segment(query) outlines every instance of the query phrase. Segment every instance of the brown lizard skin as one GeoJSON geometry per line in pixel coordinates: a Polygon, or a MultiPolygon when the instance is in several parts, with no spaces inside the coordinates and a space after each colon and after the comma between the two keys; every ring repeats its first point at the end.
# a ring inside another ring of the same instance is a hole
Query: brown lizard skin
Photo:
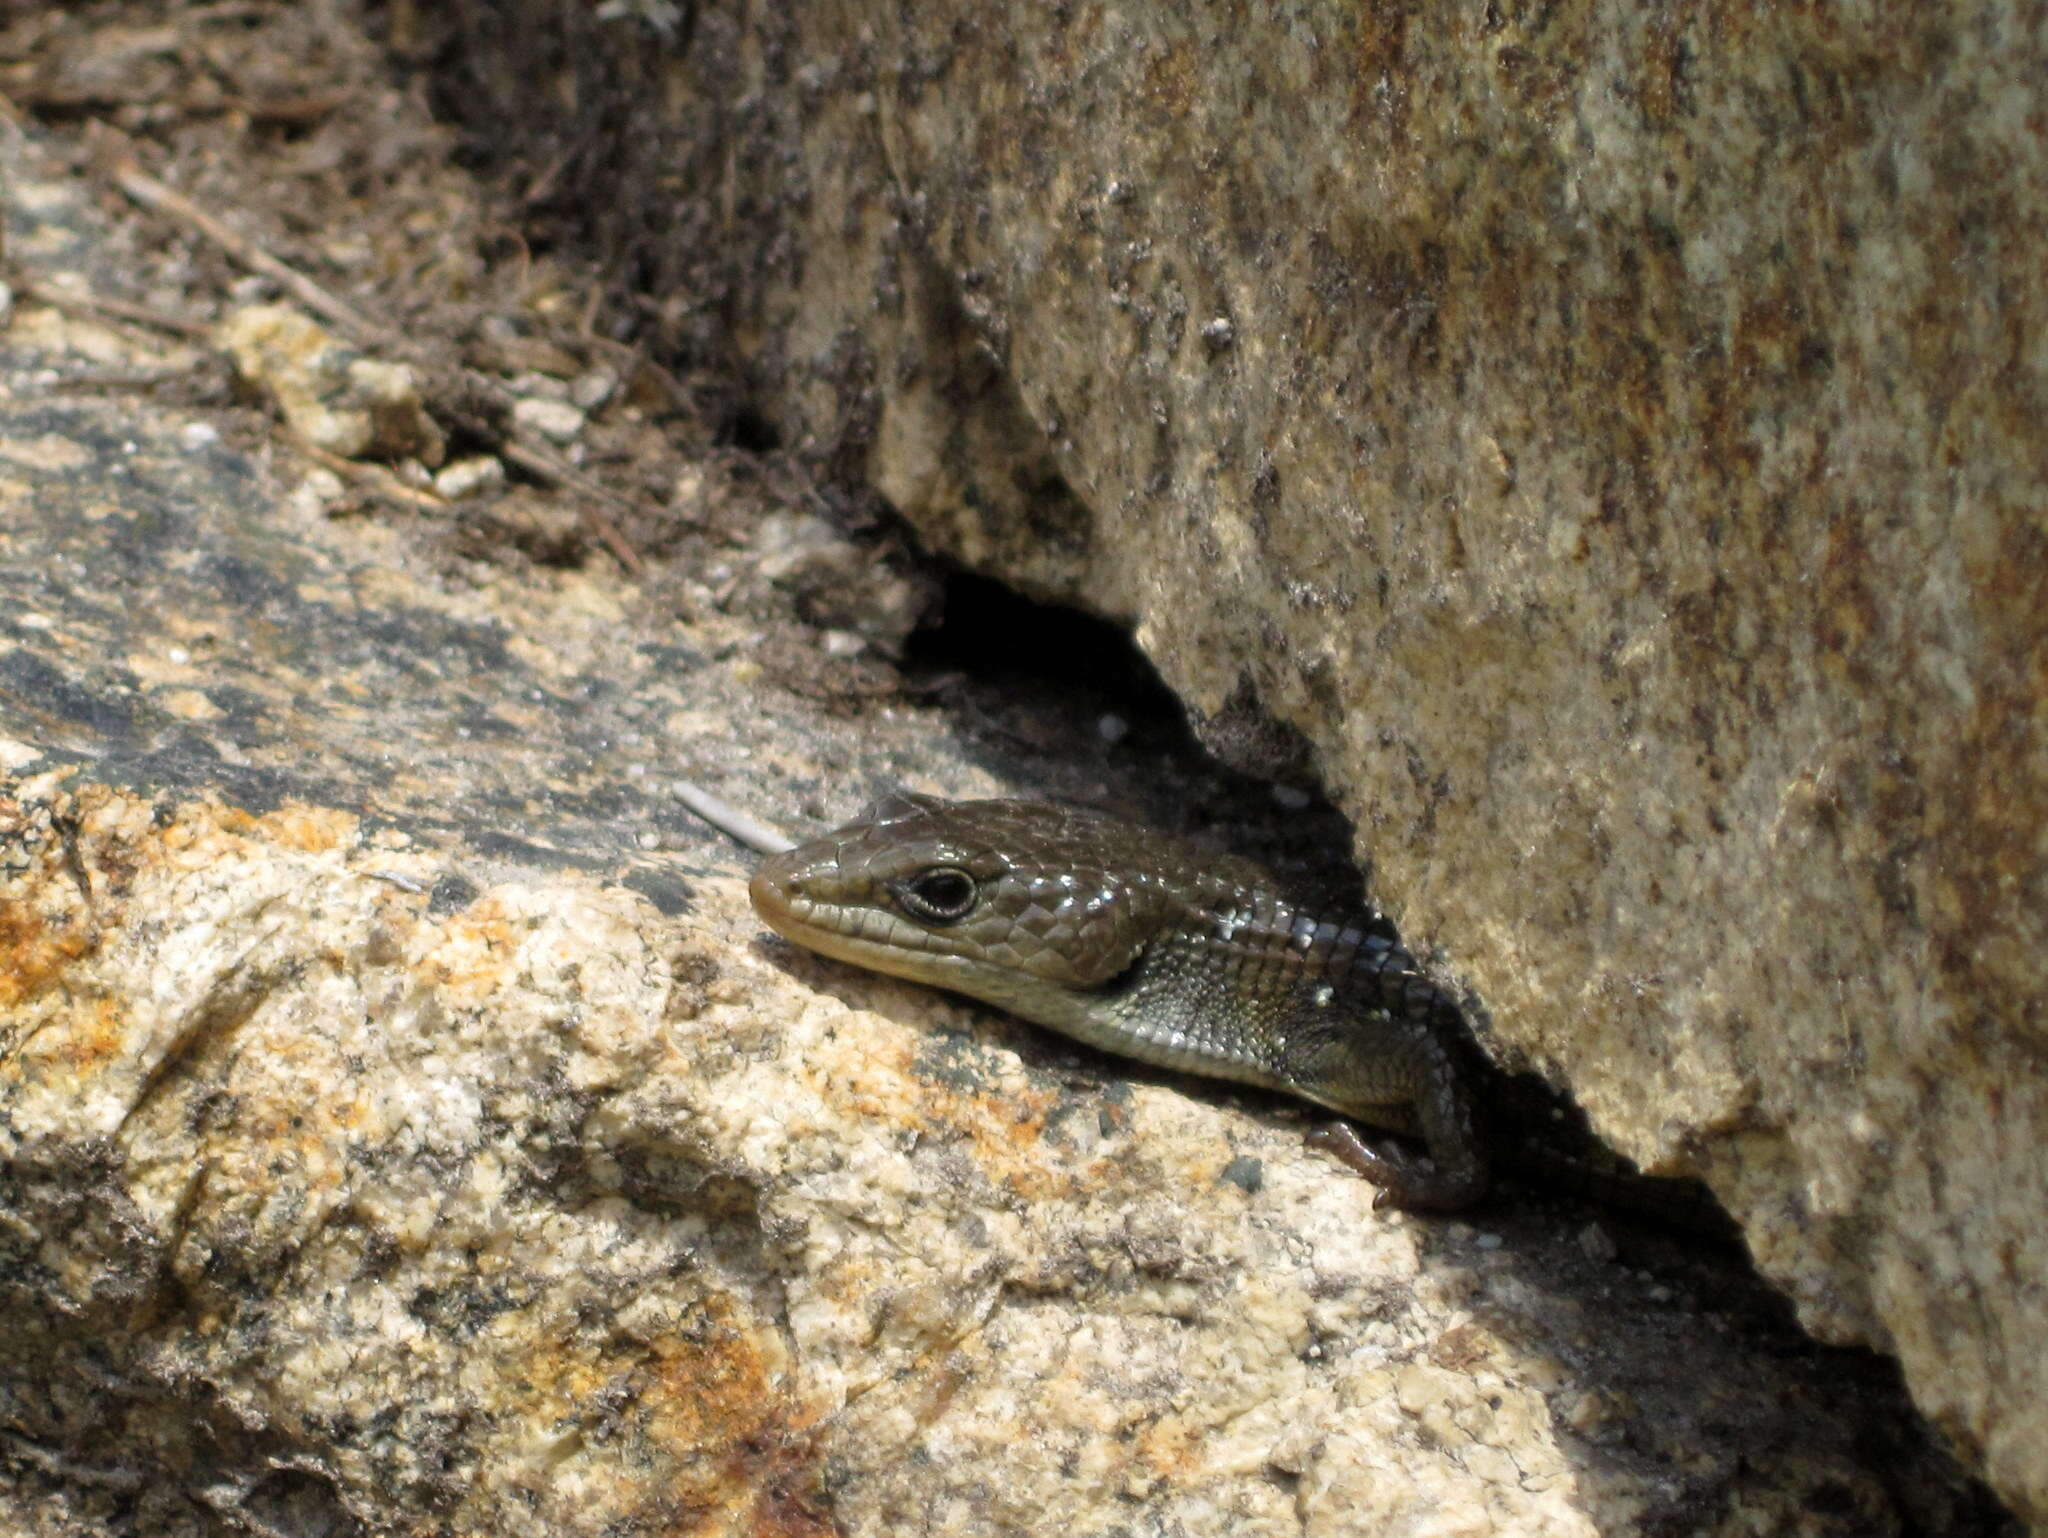
{"type": "Polygon", "coordinates": [[[1261,868],[1092,811],[1021,801],[955,802],[893,795],[848,826],[764,860],[749,891],[763,921],[800,946],[875,970],[958,991],[1109,1052],[1176,1070],[1283,1091],[1388,1132],[1422,1140],[1427,1157],[1397,1143],[1368,1141],[1341,1120],[1310,1137],[1379,1186],[1374,1205],[1443,1212],[1467,1206],[1484,1194],[1488,1178],[1463,1054],[1461,1014],[1380,919],[1336,920],[1309,913],[1282,896],[1261,868]]]}

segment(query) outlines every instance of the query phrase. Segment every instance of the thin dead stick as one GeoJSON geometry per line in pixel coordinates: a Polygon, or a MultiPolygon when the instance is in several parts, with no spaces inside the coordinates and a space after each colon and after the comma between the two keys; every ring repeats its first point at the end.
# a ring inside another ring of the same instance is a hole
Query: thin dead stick
{"type": "Polygon", "coordinates": [[[88,391],[147,391],[188,377],[187,371],[176,369],[87,369],[74,372],[65,370],[58,378],[66,390],[88,391]]]}
{"type": "Polygon", "coordinates": [[[298,446],[311,459],[378,496],[410,510],[445,513],[451,504],[446,497],[408,485],[389,470],[368,462],[349,459],[301,441],[298,446]]]}
{"type": "MultiPolygon", "coordinates": [[[[509,439],[500,445],[503,456],[531,474],[566,485],[590,498],[629,511],[631,504],[551,454],[528,444],[509,439]]],[[[637,577],[645,571],[644,563],[609,517],[594,507],[585,507],[585,517],[592,530],[629,575],[637,577]]]]}
{"type": "Polygon", "coordinates": [[[763,854],[772,855],[794,847],[794,842],[771,826],[735,809],[718,797],[689,781],[677,780],[671,786],[672,793],[687,808],[710,825],[744,845],[763,854]]]}
{"type": "Polygon", "coordinates": [[[208,326],[125,301],[66,289],[35,279],[24,279],[19,286],[23,297],[62,311],[121,321],[194,340],[209,340],[212,332],[208,326]]]}
{"type": "Polygon", "coordinates": [[[203,234],[249,270],[274,280],[307,307],[347,332],[353,342],[389,347],[400,342],[398,334],[383,327],[300,272],[210,214],[183,194],[145,172],[125,153],[113,161],[107,173],[118,188],[139,205],[172,216],[203,234]]]}
{"type": "MultiPolygon", "coordinates": [[[[107,174],[123,193],[142,206],[184,222],[215,243],[249,271],[271,278],[308,308],[338,327],[350,341],[396,353],[419,363],[430,376],[441,371],[418,357],[400,334],[380,324],[198,206],[192,200],[146,172],[124,150],[112,158],[107,174]]],[[[547,483],[564,485],[594,502],[627,512],[633,505],[542,448],[508,440],[500,446],[506,459],[547,483]]],[[[609,516],[588,506],[583,514],[592,532],[631,577],[643,575],[646,565],[609,516]]],[[[466,368],[460,372],[464,381],[508,411],[515,398],[497,382],[466,368]]]]}
{"type": "Polygon", "coordinates": [[[181,18],[204,24],[266,16],[274,10],[273,5],[252,0],[222,0],[222,3],[195,6],[181,18]]]}

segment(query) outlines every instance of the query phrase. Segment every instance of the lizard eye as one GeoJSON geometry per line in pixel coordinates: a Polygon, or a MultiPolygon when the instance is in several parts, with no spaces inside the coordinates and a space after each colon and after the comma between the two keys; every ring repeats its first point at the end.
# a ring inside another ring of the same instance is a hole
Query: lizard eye
{"type": "Polygon", "coordinates": [[[956,867],[938,866],[921,871],[893,888],[899,905],[912,919],[931,924],[950,924],[966,916],[974,907],[978,898],[977,882],[969,873],[956,867]]]}

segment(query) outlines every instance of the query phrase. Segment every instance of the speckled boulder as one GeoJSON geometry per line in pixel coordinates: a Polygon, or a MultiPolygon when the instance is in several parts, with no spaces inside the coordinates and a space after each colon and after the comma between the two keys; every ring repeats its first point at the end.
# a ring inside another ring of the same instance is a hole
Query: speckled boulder
{"type": "MultiPolygon", "coordinates": [[[[0,335],[0,1472],[0,1532],[51,1538],[228,1538],[232,1535],[1040,1534],[1493,1531],[1548,1535],[1786,1532],[1974,1538],[1999,1530],[1990,1499],[1943,1458],[1884,1362],[1805,1341],[1735,1259],[1528,1198],[1444,1223],[1373,1213],[1365,1186],[1306,1149],[1288,1109],[1079,1056],[1014,1021],[772,944],[744,900],[745,861],[669,793],[685,770],[778,816],[841,816],[887,782],[961,796],[1022,790],[975,736],[915,701],[849,716],[766,683],[763,628],[717,610],[715,565],[644,586],[604,570],[450,564],[411,520],[327,517],[290,452],[229,443],[220,409],[103,386],[107,368],[197,368],[191,354],[29,301],[0,335]]],[[[39,282],[63,270],[115,291],[134,261],[96,227],[105,201],[0,124],[12,253],[39,282]]]]}
{"type": "Polygon", "coordinates": [[[1897,1352],[1922,1403],[2033,1521],[2048,1522],[2048,1293],[2048,1129],[2044,697],[2048,173],[2040,19],[2018,1],[1822,8],[1312,4],[1273,14],[1200,7],[902,8],[833,0],[731,17],[616,7],[562,39],[556,6],[477,7],[461,64],[498,115],[577,142],[597,234],[674,294],[678,341],[740,360],[781,436],[883,491],[939,550],[1032,590],[1125,619],[1191,706],[1214,712],[1243,687],[1312,743],[1395,912],[1484,1001],[1495,1043],[1566,1080],[1606,1135],[1653,1167],[1704,1172],[1816,1332],[1897,1352]],[[574,99],[574,131],[544,109],[574,99]]]}

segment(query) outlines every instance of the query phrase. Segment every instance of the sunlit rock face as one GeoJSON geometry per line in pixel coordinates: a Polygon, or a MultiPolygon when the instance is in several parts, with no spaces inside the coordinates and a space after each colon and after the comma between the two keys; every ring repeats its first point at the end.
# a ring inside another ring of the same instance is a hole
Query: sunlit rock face
{"type": "MultiPolygon", "coordinates": [[[[1183,698],[1212,713],[1243,689],[1314,744],[1323,779],[1354,816],[1388,907],[1479,994],[1495,1041],[1566,1080],[1606,1135],[1651,1166],[1706,1173],[1813,1330],[1897,1353],[1921,1403],[2031,1519],[2048,1520],[2048,1362],[2043,1294],[2018,1282],[2048,1266],[2048,1077],[2043,1077],[2043,532],[2043,43],[2026,7],[1990,0],[1904,16],[1895,9],[1651,11],[1617,0],[1556,7],[1314,5],[1256,21],[1228,8],[1037,8],[991,28],[970,7],[813,4],[748,19],[621,10],[549,54],[555,7],[476,7],[463,67],[502,117],[573,98],[579,122],[631,125],[583,147],[598,240],[669,286],[677,342],[738,360],[781,438],[884,492],[938,550],[1032,590],[1125,618],[1183,698]]],[[[570,139],[565,119],[534,110],[529,131],[570,139]]]]}

